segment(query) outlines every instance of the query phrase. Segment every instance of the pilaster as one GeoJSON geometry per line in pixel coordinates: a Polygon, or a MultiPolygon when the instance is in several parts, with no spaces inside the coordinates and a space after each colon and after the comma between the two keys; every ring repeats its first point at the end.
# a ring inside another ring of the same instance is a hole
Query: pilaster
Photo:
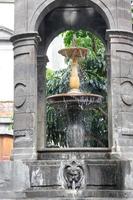
{"type": "Polygon", "coordinates": [[[15,135],[14,150],[13,155],[14,159],[32,159],[36,158],[37,144],[37,47],[40,40],[39,34],[35,33],[25,33],[23,34],[16,35],[11,38],[12,43],[13,41],[14,49],[14,63],[15,61],[14,68],[14,96],[15,100],[14,105],[14,137],[15,135]]]}
{"type": "Polygon", "coordinates": [[[48,61],[48,57],[46,55],[42,54],[38,54],[37,59],[38,78],[38,125],[37,146],[37,150],[43,150],[45,148],[46,144],[46,66],[48,61]]]}
{"type": "Polygon", "coordinates": [[[108,104],[110,105],[109,116],[110,125],[109,129],[112,130],[112,134],[113,142],[112,140],[113,145],[112,149],[113,153],[123,157],[127,157],[133,156],[133,100],[133,33],[131,32],[119,30],[108,30],[107,33],[110,46],[110,66],[109,73],[110,71],[109,79],[110,77],[109,96],[109,100],[108,104]]]}

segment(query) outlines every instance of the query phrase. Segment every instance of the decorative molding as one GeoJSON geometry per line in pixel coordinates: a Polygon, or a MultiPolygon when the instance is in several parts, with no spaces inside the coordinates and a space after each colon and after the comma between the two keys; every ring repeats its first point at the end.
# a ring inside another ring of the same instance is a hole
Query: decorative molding
{"type": "Polygon", "coordinates": [[[12,40],[10,41],[14,43],[26,41],[35,40],[36,44],[37,43],[41,41],[41,39],[39,35],[38,32],[28,32],[30,33],[25,33],[14,35],[12,36],[10,40],[12,40]]]}
{"type": "Polygon", "coordinates": [[[30,33],[26,33],[14,35],[10,38],[10,41],[13,43],[14,47],[14,52],[17,48],[21,48],[27,46],[35,46],[37,48],[39,43],[41,42],[41,39],[38,33],[39,32],[28,32],[30,33]]]}
{"type": "Polygon", "coordinates": [[[24,104],[26,100],[26,85],[22,83],[17,83],[15,86],[15,100],[14,104],[15,102],[15,107],[18,108],[22,107],[24,104]]]}
{"type": "Polygon", "coordinates": [[[3,26],[0,26],[0,32],[1,32],[5,33],[5,37],[3,33],[3,36],[0,36],[0,41],[10,41],[11,36],[13,36],[14,32],[14,31],[3,26]]]}
{"type": "Polygon", "coordinates": [[[28,55],[31,53],[29,52],[14,52],[14,58],[21,56],[28,55]]]}
{"type": "Polygon", "coordinates": [[[15,0],[0,0],[0,3],[15,3],[15,0]]]}
{"type": "MultiPolygon", "coordinates": [[[[36,23],[38,21],[40,23],[38,19],[39,19],[40,16],[39,15],[43,13],[44,16],[43,17],[47,15],[48,13],[48,12],[52,11],[52,10],[57,7],[55,7],[51,4],[53,4],[56,2],[51,3],[51,2],[48,1],[50,0],[45,0],[42,2],[40,2],[40,4],[36,6],[36,8],[31,18],[29,25],[30,25],[29,30],[37,30],[38,26],[36,23]],[[44,11],[45,9],[45,13],[44,11]]],[[[117,24],[116,23],[113,15],[109,6],[108,6],[101,0],[97,0],[95,3],[95,0],[90,0],[90,4],[91,4],[95,5],[92,7],[98,7],[102,16],[106,16],[107,17],[104,17],[108,19],[109,27],[114,28],[115,28],[117,24]]],[[[78,2],[78,8],[79,6],[81,7],[88,6],[88,3],[83,4],[85,3],[82,1],[81,0],[79,4],[78,2]]],[[[66,3],[65,7],[73,7],[73,4],[69,4],[67,5],[66,3]]],[[[60,7],[63,7],[63,4],[61,4],[60,7]]]]}
{"type": "Polygon", "coordinates": [[[12,36],[14,33],[14,31],[6,27],[2,26],[0,26],[0,32],[1,30],[8,33],[12,36]]]}
{"type": "Polygon", "coordinates": [[[26,137],[30,139],[31,140],[32,139],[33,131],[34,130],[29,130],[31,129],[27,130],[14,130],[14,134],[15,138],[24,137],[26,137]]]}
{"type": "Polygon", "coordinates": [[[123,103],[127,106],[132,106],[133,104],[133,83],[131,81],[127,80],[125,80],[125,81],[121,83],[121,99],[123,103]]]}
{"type": "Polygon", "coordinates": [[[116,52],[118,53],[122,53],[131,54],[133,57],[133,52],[130,51],[125,49],[124,50],[120,49],[117,49],[116,52]]]}
{"type": "Polygon", "coordinates": [[[14,131],[14,135],[16,138],[21,137],[26,137],[27,132],[25,131],[27,130],[16,130],[18,131],[14,131]]]}
{"type": "MultiPolygon", "coordinates": [[[[128,40],[133,41],[133,32],[131,31],[127,31],[120,29],[108,29],[106,32],[106,36],[107,40],[108,38],[112,39],[113,38],[124,39],[128,40]]],[[[122,43],[120,41],[116,41],[113,43],[122,43]]]]}

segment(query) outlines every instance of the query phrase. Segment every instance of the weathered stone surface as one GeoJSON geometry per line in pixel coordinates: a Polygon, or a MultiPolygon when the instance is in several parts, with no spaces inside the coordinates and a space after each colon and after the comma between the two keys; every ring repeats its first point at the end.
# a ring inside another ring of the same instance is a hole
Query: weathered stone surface
{"type": "MultiPolygon", "coordinates": [[[[67,186],[66,175],[63,173],[66,173],[65,169],[69,167],[70,171],[74,173],[76,169],[79,170],[79,168],[82,169],[82,174],[83,178],[81,182],[81,188],[87,188],[91,187],[96,188],[103,187],[107,188],[110,187],[110,189],[123,189],[124,187],[124,182],[123,180],[125,175],[124,172],[130,167],[129,163],[125,161],[105,160],[90,160],[86,161],[80,160],[71,160],[73,159],[66,161],[40,161],[32,163],[29,163],[30,169],[30,174],[31,186],[34,187],[44,187],[45,189],[48,187],[66,188],[67,190],[67,186]],[[73,166],[77,166],[77,168],[75,167],[73,166]]],[[[73,176],[72,173],[71,176],[73,176]]]]}
{"type": "Polygon", "coordinates": [[[53,1],[45,0],[41,0],[35,1],[29,0],[28,4],[31,8],[28,10],[29,7],[26,7],[26,2],[18,1],[16,3],[16,14],[15,16],[17,20],[15,25],[15,29],[17,33],[24,32],[26,32],[27,28],[27,26],[29,31],[33,31],[36,24],[36,29],[43,16],[45,16],[47,13],[51,8],[51,6],[54,10],[56,7],[65,7],[68,3],[68,7],[76,5],[75,6],[75,7],[80,6],[92,6],[98,10],[100,13],[101,11],[104,17],[105,15],[107,19],[109,24],[110,24],[110,28],[114,29],[116,28],[120,29],[131,30],[131,25],[130,18],[131,20],[130,7],[131,9],[130,1],[122,0],[123,1],[119,1],[118,0],[117,5],[115,0],[110,1],[108,0],[97,0],[99,1],[92,0],[86,1],[88,0],[81,1],[83,2],[79,1],[69,0],[68,2],[64,1],[60,1],[52,0],[53,1]],[[23,23],[18,23],[21,21],[23,23]],[[47,7],[47,10],[44,9],[47,7]],[[28,19],[27,17],[28,14],[28,19]]]}
{"type": "Polygon", "coordinates": [[[0,199],[7,199],[74,199],[79,200],[84,199],[106,199],[129,198],[133,199],[133,136],[132,132],[133,128],[133,72],[132,68],[133,58],[133,38],[130,8],[130,1],[124,0],[96,0],[61,0],[27,0],[17,0],[15,3],[15,35],[11,39],[14,45],[15,65],[15,79],[14,83],[15,87],[15,114],[14,123],[15,145],[13,156],[16,161],[0,163],[0,199]],[[53,149],[37,152],[37,150],[45,149],[45,129],[46,125],[45,120],[45,91],[46,87],[43,75],[46,64],[45,55],[48,47],[53,38],[61,32],[68,29],[83,29],[90,30],[100,36],[108,47],[108,73],[109,83],[108,87],[109,127],[110,149],[100,149],[96,150],[92,149],[70,149],[65,152],[53,149]],[[40,42],[39,35],[41,36],[42,42],[40,42]],[[109,152],[112,147],[113,153],[109,152]],[[107,31],[107,38],[105,36],[107,31]]]}
{"type": "Polygon", "coordinates": [[[130,136],[130,145],[132,140],[133,140],[132,135],[132,111],[133,113],[132,101],[133,97],[132,92],[133,87],[132,86],[133,75],[132,72],[133,48],[133,36],[131,32],[117,31],[118,30],[114,31],[109,30],[108,33],[110,40],[111,52],[110,50],[111,64],[111,71],[109,76],[111,77],[110,82],[110,86],[111,88],[109,96],[110,97],[109,101],[111,101],[111,106],[108,108],[112,110],[111,115],[109,112],[109,121],[111,121],[111,123],[109,127],[109,130],[111,127],[112,132],[111,132],[113,139],[112,139],[114,151],[118,151],[120,155],[122,156],[124,152],[124,144],[126,149],[130,148],[128,142],[121,142],[129,138],[125,137],[126,136],[130,136]],[[122,154],[121,155],[120,153],[122,150],[122,154]]]}
{"type": "MultiPolygon", "coordinates": [[[[132,162],[112,160],[96,160],[92,159],[84,162],[84,160],[75,160],[76,165],[78,168],[81,167],[83,171],[83,178],[80,183],[81,185],[74,193],[73,189],[67,187],[66,179],[64,176],[64,170],[68,166],[72,166],[72,160],[66,161],[57,160],[55,161],[50,161],[46,160],[42,161],[30,161],[26,162],[18,161],[10,161],[0,162],[0,199],[12,199],[45,198],[54,198],[63,199],[72,198],[81,199],[95,197],[99,197],[108,199],[110,197],[114,198],[129,197],[133,197],[133,191],[132,193],[133,185],[132,181],[133,177],[132,162]]],[[[75,175],[76,176],[75,172],[73,171],[75,175]]]]}
{"type": "MultiPolygon", "coordinates": [[[[18,35],[13,36],[11,39],[14,45],[14,56],[15,60],[14,75],[15,100],[14,127],[15,142],[14,146],[16,149],[14,152],[14,158],[15,156],[15,152],[17,152],[17,149],[20,154],[21,154],[20,158],[24,157],[25,153],[27,158],[27,153],[25,148],[28,147],[30,150],[32,147],[32,151],[29,151],[31,154],[32,159],[36,155],[37,133],[37,121],[36,123],[37,117],[37,57],[36,59],[37,53],[37,45],[40,40],[38,34],[34,32],[35,33],[26,33],[18,35]]],[[[16,158],[17,156],[18,158],[18,152],[17,154],[16,158]]]]}
{"type": "Polygon", "coordinates": [[[26,188],[30,186],[29,177],[29,169],[27,165],[20,161],[1,161],[0,164],[0,191],[6,191],[8,192],[13,191],[17,192],[18,191],[22,191],[26,189],[26,188]]]}
{"type": "Polygon", "coordinates": [[[107,148],[89,148],[91,149],[85,148],[79,149],[74,148],[64,149],[53,149],[49,148],[42,151],[38,152],[38,159],[41,160],[63,160],[61,161],[66,160],[83,160],[85,161],[89,159],[106,159],[110,158],[111,149],[107,148]]]}

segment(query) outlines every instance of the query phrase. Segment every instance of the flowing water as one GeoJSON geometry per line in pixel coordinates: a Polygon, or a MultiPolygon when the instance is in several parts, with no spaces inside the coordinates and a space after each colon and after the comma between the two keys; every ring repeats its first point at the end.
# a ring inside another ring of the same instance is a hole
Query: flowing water
{"type": "Polygon", "coordinates": [[[80,124],[76,123],[77,124],[70,124],[67,129],[66,134],[66,139],[68,148],[69,147],[83,147],[84,145],[85,135],[85,131],[84,127],[80,124]]]}

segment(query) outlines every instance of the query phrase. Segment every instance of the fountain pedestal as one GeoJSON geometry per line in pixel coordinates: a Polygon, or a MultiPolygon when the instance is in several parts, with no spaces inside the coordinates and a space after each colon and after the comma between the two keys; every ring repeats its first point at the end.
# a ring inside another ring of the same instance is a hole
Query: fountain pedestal
{"type": "Polygon", "coordinates": [[[51,197],[57,198],[59,200],[73,199],[80,200],[81,198],[84,200],[93,199],[98,197],[102,200],[109,199],[111,196],[111,200],[117,199],[117,197],[122,198],[128,195],[133,195],[128,191],[122,191],[125,186],[123,185],[124,179],[123,173],[128,169],[128,165],[127,161],[120,161],[113,159],[109,159],[110,153],[108,149],[103,149],[91,150],[84,149],[79,149],[59,150],[49,149],[39,153],[39,158],[44,159],[33,163],[29,163],[30,168],[30,172],[31,188],[26,191],[26,195],[30,198],[35,197],[41,198],[45,197],[44,199],[51,197]],[[123,178],[123,183],[121,181],[123,178]]]}

